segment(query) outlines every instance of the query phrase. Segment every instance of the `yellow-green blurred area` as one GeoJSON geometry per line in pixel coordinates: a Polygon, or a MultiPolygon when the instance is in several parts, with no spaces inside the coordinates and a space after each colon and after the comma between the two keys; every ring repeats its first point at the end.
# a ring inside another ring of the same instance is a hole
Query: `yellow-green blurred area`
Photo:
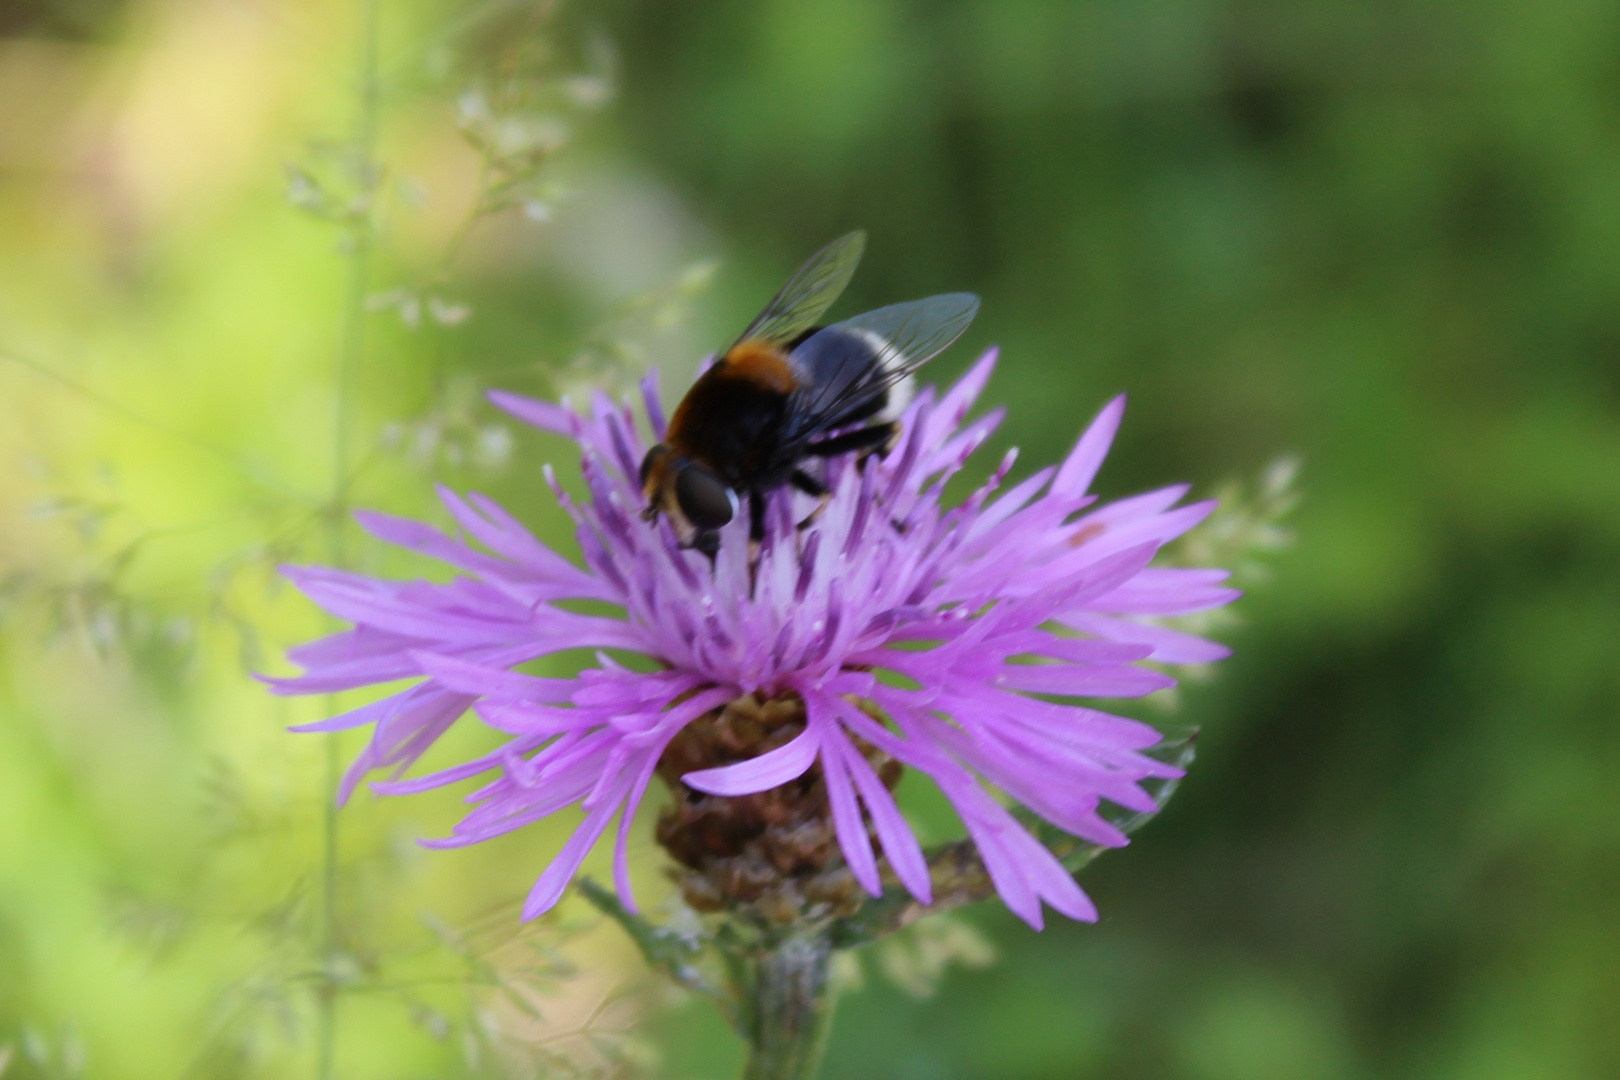
{"type": "MultiPolygon", "coordinates": [[[[1023,446],[1022,476],[1062,453],[1087,418],[1121,389],[1132,404],[1100,486],[1110,496],[1185,478],[1208,494],[1290,452],[1304,462],[1297,540],[1241,603],[1233,657],[1144,719],[1202,725],[1201,757],[1169,812],[1082,877],[1104,918],[1034,933],[992,905],[965,917],[1001,954],[994,966],[951,968],[923,1001],[873,963],[842,1002],[822,1075],[844,1079],[1575,1080],[1620,1076],[1620,219],[1620,6],[1572,0],[752,0],[576,0],[564,9],[377,0],[374,170],[356,170],[365,28],[361,0],[3,0],[0,19],[0,1063],[6,1077],[314,1077],[317,985],[338,984],[335,1076],[365,1078],[652,1073],[687,1080],[734,1075],[741,1053],[707,1005],[653,992],[627,945],[580,906],[521,931],[515,905],[565,835],[567,820],[465,851],[423,852],[412,840],[448,830],[470,785],[400,800],[360,793],[338,818],[337,941],[321,942],[327,742],[284,732],[332,703],[271,698],[249,673],[289,671],[280,651],[329,627],[273,574],[279,562],[334,560],[384,575],[434,572],[333,521],[342,503],[441,521],[432,484],[491,493],[566,552],[571,532],[540,479],[547,460],[572,484],[567,445],[505,424],[479,395],[492,385],[544,396],[628,383],[654,363],[670,396],[821,242],[864,226],[870,252],[838,314],[943,290],[977,290],[985,305],[967,340],[934,365],[945,379],[991,342],[1004,348],[988,398],[1011,409],[998,445],[1023,446]],[[345,326],[363,330],[342,454],[335,436],[345,326]],[[511,115],[488,113],[486,90],[532,85],[511,115]],[[377,226],[356,287],[353,221],[377,226]],[[510,178],[506,209],[468,216],[510,178]]],[[[664,894],[647,811],[634,842],[638,888],[653,911],[664,894]]],[[[493,745],[471,718],[428,765],[493,745]]],[[[904,784],[901,799],[923,821],[934,805],[904,784]]]]}

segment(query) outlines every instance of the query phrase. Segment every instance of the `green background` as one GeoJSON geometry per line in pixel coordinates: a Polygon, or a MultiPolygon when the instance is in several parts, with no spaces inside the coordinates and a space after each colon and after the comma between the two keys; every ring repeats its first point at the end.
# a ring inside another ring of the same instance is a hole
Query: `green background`
{"type": "MultiPolygon", "coordinates": [[[[874,971],[842,1002],[825,1077],[1561,1080],[1620,1076],[1620,417],[1620,5],[1555,1],[1291,2],[782,0],[673,3],[583,0],[535,29],[578,66],[598,33],[616,46],[618,97],[547,163],[548,222],[506,212],[476,223],[442,281],[437,268],[479,172],[452,124],[458,87],[513,39],[435,44],[464,10],[385,0],[379,7],[386,204],[367,291],[417,288],[471,307],[464,325],[411,328],[382,299],[371,305],[350,433],[354,503],[433,518],[430,481],[490,491],[563,546],[568,532],[539,484],[539,461],[569,465],[564,444],[514,431],[506,460],[482,386],[550,394],[660,365],[668,394],[822,241],[859,226],[870,250],[840,313],[951,288],[979,291],[985,307],[965,341],[934,366],[944,379],[993,342],[1004,351],[987,399],[1011,410],[997,446],[1022,445],[1024,472],[1057,456],[1108,397],[1128,390],[1131,407],[1100,487],[1108,496],[1185,478],[1206,494],[1287,452],[1303,462],[1296,539],[1239,605],[1233,657],[1146,718],[1203,726],[1200,762],[1166,815],[1084,875],[1103,921],[1034,932],[988,905],[966,918],[1001,954],[993,967],[949,971],[930,1000],[908,996],[874,971]]],[[[329,170],[355,114],[359,27],[349,4],[132,0],[124,6],[34,1],[0,9],[0,937],[0,1039],[18,1076],[308,1075],[324,750],[280,727],[319,714],[320,702],[272,703],[245,676],[323,624],[271,581],[275,561],[326,558],[322,510],[333,480],[333,374],[346,300],[341,231],[287,205],[284,162],[329,170]]],[[[456,797],[448,792],[346,810],[341,905],[354,988],[339,1008],[339,1076],[523,1075],[544,1038],[432,951],[424,910],[460,927],[487,910],[498,939],[562,825],[457,854],[414,852],[408,840],[454,821],[456,797]],[[504,1049],[469,1063],[465,1036],[482,1021],[504,1049]]],[[[576,911],[532,941],[491,945],[498,972],[540,970],[552,1014],[636,976],[621,944],[576,911]]],[[[671,1078],[727,1076],[740,1054],[706,1007],[636,991],[623,1019],[671,1078]]],[[[345,558],[381,573],[419,570],[354,533],[345,558]]],[[[650,897],[663,888],[645,835],[638,879],[650,897]]],[[[469,731],[446,754],[485,744],[469,731]]]]}

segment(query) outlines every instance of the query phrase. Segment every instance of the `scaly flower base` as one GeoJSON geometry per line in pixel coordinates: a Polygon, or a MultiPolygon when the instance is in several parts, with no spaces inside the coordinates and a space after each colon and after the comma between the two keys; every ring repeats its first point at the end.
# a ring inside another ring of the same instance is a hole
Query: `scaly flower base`
{"type": "MultiPolygon", "coordinates": [[[[856,912],[866,897],[842,860],[823,770],[817,763],[799,777],[766,791],[731,797],[710,795],[682,783],[681,776],[748,760],[782,747],[802,735],[809,723],[803,701],[792,693],[769,699],[755,693],[736,700],[692,722],[672,740],[659,761],[658,772],[672,793],[672,803],[659,818],[655,836],[681,868],[675,875],[687,904],[699,912],[748,909],[750,919],[766,927],[820,921],[856,912]]],[[[899,763],[863,741],[853,741],[886,789],[892,790],[903,772],[899,763]]]]}

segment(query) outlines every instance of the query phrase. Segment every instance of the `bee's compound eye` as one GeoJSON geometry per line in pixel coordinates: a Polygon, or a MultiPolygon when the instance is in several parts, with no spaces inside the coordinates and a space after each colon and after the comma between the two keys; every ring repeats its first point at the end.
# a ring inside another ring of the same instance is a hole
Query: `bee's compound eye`
{"type": "Polygon", "coordinates": [[[677,475],[675,483],[676,497],[682,512],[695,527],[704,530],[718,529],[728,523],[737,511],[738,501],[734,492],[714,473],[702,465],[688,464],[677,475]]]}
{"type": "Polygon", "coordinates": [[[659,460],[668,454],[670,448],[665,444],[661,443],[654,446],[647,452],[640,466],[639,479],[641,487],[645,490],[652,472],[659,460]]]}

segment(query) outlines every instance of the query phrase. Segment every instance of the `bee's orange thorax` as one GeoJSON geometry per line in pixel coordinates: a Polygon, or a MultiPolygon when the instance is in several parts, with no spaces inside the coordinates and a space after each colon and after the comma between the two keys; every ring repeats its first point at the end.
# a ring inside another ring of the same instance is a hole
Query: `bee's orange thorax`
{"type": "Polygon", "coordinates": [[[665,438],[668,443],[688,458],[701,461],[727,477],[748,470],[762,432],[775,426],[788,400],[799,385],[790,359],[782,352],[763,341],[751,340],[737,344],[698,378],[671,416],[665,438]]]}
{"type": "Polygon", "coordinates": [[[746,380],[772,392],[785,395],[791,393],[797,386],[787,355],[760,339],[740,342],[731,349],[713,371],[716,376],[722,378],[746,380]]]}

